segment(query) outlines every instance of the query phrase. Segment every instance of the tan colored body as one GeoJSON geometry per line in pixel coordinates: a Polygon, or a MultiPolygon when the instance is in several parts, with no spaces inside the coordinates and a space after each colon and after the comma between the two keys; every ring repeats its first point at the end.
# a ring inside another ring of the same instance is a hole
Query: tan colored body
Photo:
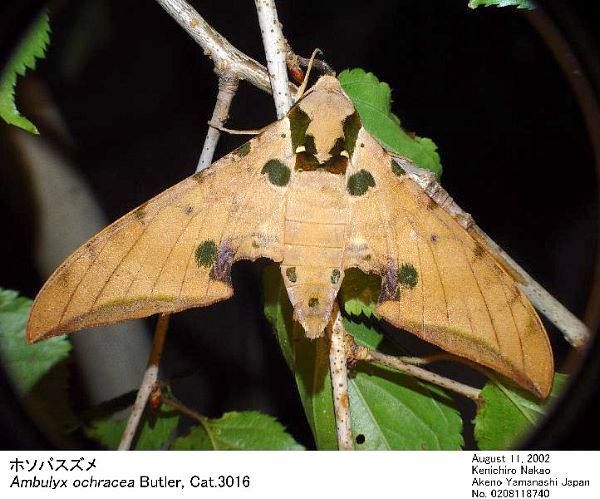
{"type": "Polygon", "coordinates": [[[376,311],[383,319],[449,351],[500,372],[541,397],[549,394],[553,375],[553,357],[546,333],[533,307],[484,243],[475,239],[392,162],[390,156],[363,127],[352,104],[334,77],[322,77],[285,117],[266,128],[263,133],[203,171],[172,187],[103,230],[71,255],[48,280],[34,302],[27,330],[29,342],[85,327],[208,305],[232,296],[230,268],[238,260],[265,257],[281,263],[282,274],[297,319],[311,338],[322,336],[346,269],[353,267],[381,276],[382,290],[376,311]]]}
{"type": "Polygon", "coordinates": [[[320,171],[298,174],[290,184],[286,202],[285,221],[284,252],[281,266],[282,274],[296,317],[304,326],[308,337],[313,338],[322,335],[329,317],[329,312],[336,297],[343,278],[342,267],[348,219],[347,198],[345,194],[345,177],[320,171]],[[294,277],[291,281],[289,269],[293,269],[294,277]]]}

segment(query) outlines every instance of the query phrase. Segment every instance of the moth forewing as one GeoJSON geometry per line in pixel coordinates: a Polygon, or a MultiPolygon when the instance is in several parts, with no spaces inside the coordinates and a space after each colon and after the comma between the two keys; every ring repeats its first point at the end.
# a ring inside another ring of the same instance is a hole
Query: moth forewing
{"type": "Polygon", "coordinates": [[[368,170],[372,175],[374,183],[363,196],[354,197],[352,203],[352,228],[347,259],[366,271],[382,276],[382,289],[377,311],[383,319],[453,353],[489,367],[505,375],[540,396],[546,396],[551,388],[553,373],[553,356],[545,330],[533,307],[501,265],[459,224],[406,175],[397,166],[373,138],[362,128],[357,141],[360,145],[352,162],[354,171],[368,170]]]}
{"type": "Polygon", "coordinates": [[[540,396],[548,395],[554,363],[546,334],[534,309],[495,259],[399,169],[375,139],[362,127],[358,113],[336,79],[325,75],[315,84],[284,118],[268,126],[264,132],[201,172],[172,187],[103,230],[71,255],[48,280],[34,302],[27,330],[28,342],[86,327],[212,304],[232,296],[230,269],[234,261],[265,257],[281,263],[282,276],[296,317],[311,339],[322,335],[347,268],[353,267],[381,276],[383,286],[377,310],[383,319],[449,351],[499,371],[540,396]]]}

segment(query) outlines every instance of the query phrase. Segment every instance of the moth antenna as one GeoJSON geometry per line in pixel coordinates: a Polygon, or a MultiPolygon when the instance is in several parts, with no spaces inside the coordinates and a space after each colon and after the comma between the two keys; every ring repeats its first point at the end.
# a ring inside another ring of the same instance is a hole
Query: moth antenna
{"type": "Polygon", "coordinates": [[[250,130],[236,130],[227,128],[217,124],[211,121],[208,121],[208,125],[211,127],[223,132],[236,135],[256,135],[261,133],[266,127],[260,129],[250,130]]]}
{"type": "Polygon", "coordinates": [[[323,54],[322,49],[316,48],[313,52],[311,56],[309,61],[304,79],[301,85],[298,89],[295,100],[297,102],[303,95],[307,85],[310,74],[315,58],[317,54],[323,54]]]}

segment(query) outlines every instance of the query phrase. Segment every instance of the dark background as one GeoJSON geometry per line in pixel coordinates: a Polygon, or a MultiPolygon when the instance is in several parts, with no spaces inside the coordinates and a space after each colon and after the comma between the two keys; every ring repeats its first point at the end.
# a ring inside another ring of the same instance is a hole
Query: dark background
{"type": "MultiPolygon", "coordinates": [[[[407,1],[390,2],[314,1],[290,2],[279,0],[278,7],[285,34],[297,54],[308,56],[316,46],[335,70],[362,66],[393,88],[393,110],[402,120],[404,128],[435,140],[445,169],[441,182],[462,208],[474,215],[479,225],[537,280],[577,316],[583,316],[592,284],[598,232],[597,180],[589,137],[572,92],[556,61],[525,17],[514,9],[467,9],[467,0],[440,2],[407,1]]],[[[57,3],[50,10],[52,33],[47,59],[38,63],[37,73],[60,109],[75,143],[68,151],[80,167],[110,219],[114,219],[194,172],[216,96],[217,81],[211,61],[185,32],[154,1],[94,1],[57,3]]],[[[230,410],[259,409],[275,416],[305,445],[313,445],[293,381],[262,311],[259,264],[237,263],[233,271],[235,298],[208,308],[179,314],[172,319],[162,366],[164,379],[173,379],[174,393],[202,413],[213,417],[230,410]]],[[[35,239],[35,209],[22,211],[4,195],[0,201],[2,229],[0,284],[34,298],[42,283],[28,251],[35,239]]],[[[201,15],[238,48],[259,61],[265,61],[253,2],[197,2],[192,2],[201,15]]],[[[573,421],[551,420],[547,431],[529,444],[543,447],[600,449],[595,426],[599,410],[590,406],[573,421]]],[[[230,110],[232,128],[258,128],[276,119],[271,96],[243,82],[230,110]]],[[[32,427],[4,384],[1,434],[3,447],[43,447],[52,444],[32,427]]],[[[552,1],[550,12],[561,26],[568,28],[575,48],[594,59],[595,41],[583,35],[598,26],[599,17],[582,2],[569,2],[569,14],[552,1]]],[[[559,366],[568,349],[559,332],[547,325],[559,366]]],[[[216,159],[246,139],[226,136],[220,141],[216,159]]],[[[85,394],[79,394],[78,403],[85,407],[85,394]]],[[[589,405],[596,395],[582,395],[589,405]]],[[[0,170],[13,168],[3,160],[0,170]]]]}

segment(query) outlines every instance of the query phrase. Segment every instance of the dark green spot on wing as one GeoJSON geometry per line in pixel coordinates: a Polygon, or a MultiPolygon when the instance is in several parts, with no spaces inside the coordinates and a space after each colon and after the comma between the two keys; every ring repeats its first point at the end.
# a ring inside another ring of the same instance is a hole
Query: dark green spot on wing
{"type": "Polygon", "coordinates": [[[293,151],[295,151],[297,147],[304,144],[306,131],[311,121],[308,115],[301,109],[299,105],[297,105],[292,108],[288,114],[288,118],[290,123],[290,127],[292,147],[293,151]]]}
{"type": "Polygon", "coordinates": [[[369,188],[375,186],[375,181],[371,173],[366,170],[362,169],[349,177],[347,184],[347,189],[350,194],[354,196],[361,196],[365,194],[369,188]]]}
{"type": "Polygon", "coordinates": [[[287,166],[277,159],[274,159],[267,162],[263,167],[261,171],[262,174],[267,174],[271,183],[278,186],[284,186],[288,184],[290,179],[290,170],[287,166]]]}
{"type": "Polygon", "coordinates": [[[418,273],[415,267],[411,264],[407,263],[403,263],[398,271],[398,285],[403,288],[409,289],[413,289],[417,285],[418,281],[418,273]]]}
{"type": "Polygon", "coordinates": [[[214,263],[216,259],[217,251],[217,247],[216,243],[212,240],[207,240],[198,245],[195,251],[195,257],[196,263],[198,267],[211,267],[214,263]]]}
{"type": "Polygon", "coordinates": [[[290,282],[296,282],[297,278],[296,269],[296,267],[290,267],[286,269],[286,275],[290,282]]]}
{"type": "Polygon", "coordinates": [[[247,142],[242,145],[233,151],[233,154],[241,158],[245,156],[250,152],[251,148],[250,142],[247,142]]]}
{"type": "Polygon", "coordinates": [[[313,308],[317,306],[319,302],[318,298],[314,297],[311,297],[308,302],[308,306],[311,308],[313,308]]]}
{"type": "Polygon", "coordinates": [[[352,156],[355,146],[358,134],[362,126],[360,118],[356,110],[354,113],[346,117],[343,124],[344,139],[345,143],[346,151],[352,156]]]}

